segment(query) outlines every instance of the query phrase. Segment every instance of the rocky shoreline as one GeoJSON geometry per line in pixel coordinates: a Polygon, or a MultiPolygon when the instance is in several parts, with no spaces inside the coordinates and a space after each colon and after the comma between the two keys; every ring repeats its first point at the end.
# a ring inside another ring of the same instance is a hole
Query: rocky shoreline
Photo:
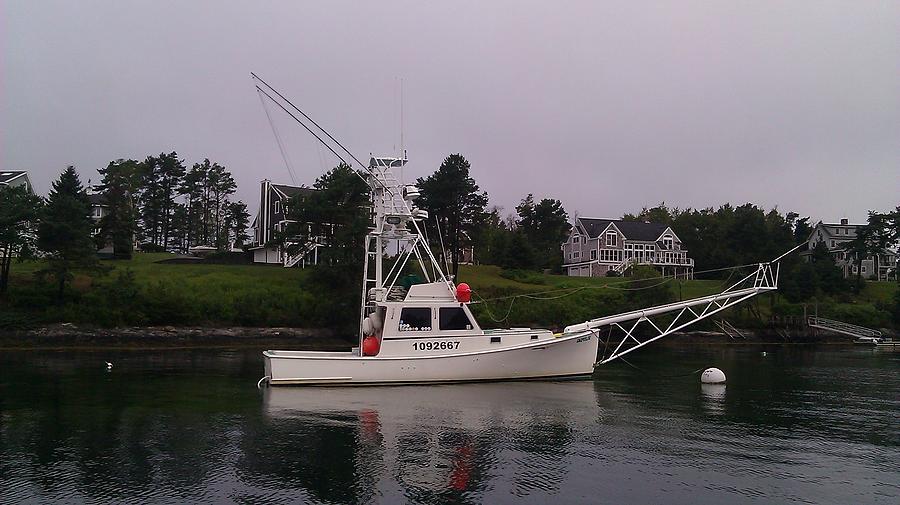
{"type": "MultiPolygon", "coordinates": [[[[284,346],[314,350],[335,350],[346,349],[353,344],[350,340],[336,336],[332,330],[301,328],[221,327],[179,327],[173,326],[106,328],[94,328],[64,323],[22,331],[0,332],[0,349],[118,348],[153,349],[178,348],[253,347],[284,346]]],[[[836,335],[813,334],[742,330],[743,337],[730,337],[719,332],[701,331],[676,333],[660,341],[664,345],[749,345],[772,344],[852,344],[852,338],[836,335]]]]}
{"type": "Polygon", "coordinates": [[[247,347],[288,346],[319,350],[347,349],[348,340],[335,337],[332,331],[324,329],[292,328],[226,327],[182,327],[170,326],[148,327],[96,328],[64,323],[22,331],[0,332],[0,349],[97,348],[180,348],[203,347],[247,347]]]}

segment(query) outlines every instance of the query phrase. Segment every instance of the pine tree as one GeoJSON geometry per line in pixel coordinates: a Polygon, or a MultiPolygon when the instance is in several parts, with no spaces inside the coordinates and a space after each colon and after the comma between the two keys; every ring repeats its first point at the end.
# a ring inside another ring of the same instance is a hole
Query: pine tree
{"type": "Polygon", "coordinates": [[[445,159],[437,171],[427,178],[420,178],[416,181],[421,193],[418,206],[428,211],[432,217],[427,223],[427,227],[432,227],[435,216],[440,230],[434,230],[430,237],[437,239],[439,233],[444,237],[452,259],[452,276],[457,276],[462,244],[465,237],[476,237],[481,227],[487,218],[486,207],[488,203],[488,194],[480,190],[474,179],[470,175],[470,164],[461,154],[452,154],[445,159]]]}
{"type": "Polygon", "coordinates": [[[181,231],[188,234],[182,242],[185,247],[201,244],[224,249],[227,245],[229,231],[226,226],[227,210],[230,204],[229,197],[235,193],[237,187],[232,175],[225,167],[206,158],[202,163],[195,163],[190,170],[186,172],[180,180],[177,193],[185,197],[184,205],[188,226],[181,231]]]}
{"type": "Polygon", "coordinates": [[[40,223],[38,227],[38,248],[46,254],[47,267],[37,273],[41,277],[51,276],[56,281],[58,301],[62,301],[66,284],[72,279],[74,270],[101,270],[92,238],[93,223],[90,217],[90,203],[87,195],[74,168],[70,165],[53,184],[45,206],[42,210],[40,223]]]}
{"type": "Polygon", "coordinates": [[[862,281],[861,277],[862,263],[872,250],[872,244],[873,230],[867,225],[857,227],[855,238],[843,243],[841,247],[852,260],[857,272],[856,281],[854,288],[858,293],[862,288],[862,281]]]}
{"type": "Polygon", "coordinates": [[[188,215],[186,204],[176,202],[172,212],[171,225],[171,248],[183,252],[187,252],[191,245],[188,240],[190,233],[190,221],[188,215]]]}
{"type": "Polygon", "coordinates": [[[285,246],[289,255],[304,250],[313,240],[326,245],[319,257],[319,263],[362,267],[364,243],[369,223],[369,187],[350,166],[342,163],[318,178],[314,186],[317,191],[307,195],[297,195],[289,202],[286,226],[276,234],[274,242],[285,246]]]}
{"type": "Polygon", "coordinates": [[[185,173],[185,167],[176,152],[148,157],[143,163],[143,181],[144,189],[141,199],[143,203],[141,210],[144,227],[144,235],[148,237],[153,245],[164,249],[168,247],[171,234],[171,219],[175,204],[175,197],[185,173]]]}
{"type": "Polygon", "coordinates": [[[225,227],[228,245],[228,250],[233,246],[243,247],[248,237],[246,233],[250,216],[246,204],[241,201],[229,203],[226,208],[225,216],[225,227]]]}
{"type": "Polygon", "coordinates": [[[205,215],[204,208],[206,183],[210,163],[208,159],[203,164],[195,163],[190,170],[186,173],[179,186],[178,193],[185,196],[184,211],[184,223],[182,223],[182,248],[185,252],[190,246],[200,243],[204,243],[205,237],[203,237],[204,227],[201,221],[205,215]]]}
{"type": "Polygon", "coordinates": [[[41,202],[40,198],[31,193],[23,186],[12,187],[0,186],[0,297],[4,296],[8,289],[9,273],[13,257],[28,257],[34,245],[34,230],[40,210],[41,202]]]}
{"type": "Polygon", "coordinates": [[[224,222],[226,215],[226,209],[229,196],[233,194],[236,190],[236,184],[231,174],[222,166],[217,163],[213,163],[209,170],[210,204],[210,216],[212,224],[213,240],[215,247],[220,250],[225,248],[227,241],[227,231],[224,226],[224,222]]]}
{"type": "Polygon", "coordinates": [[[887,250],[896,240],[891,229],[891,218],[890,214],[880,213],[870,211],[868,215],[868,220],[867,225],[872,231],[871,235],[870,252],[874,260],[875,281],[881,280],[881,260],[887,250]]]}
{"type": "Polygon", "coordinates": [[[134,238],[137,227],[136,195],[139,191],[142,173],[140,163],[134,160],[124,160],[120,159],[109,163],[105,169],[98,170],[102,177],[99,189],[105,197],[107,213],[100,220],[100,239],[105,242],[112,242],[114,258],[123,259],[128,259],[132,257],[134,238]]]}
{"type": "Polygon", "coordinates": [[[545,198],[535,205],[533,195],[529,193],[516,208],[518,216],[517,228],[523,232],[536,252],[535,257],[537,263],[527,268],[550,268],[554,270],[559,270],[562,260],[560,245],[566,238],[571,227],[568,220],[568,216],[560,200],[545,198]]]}

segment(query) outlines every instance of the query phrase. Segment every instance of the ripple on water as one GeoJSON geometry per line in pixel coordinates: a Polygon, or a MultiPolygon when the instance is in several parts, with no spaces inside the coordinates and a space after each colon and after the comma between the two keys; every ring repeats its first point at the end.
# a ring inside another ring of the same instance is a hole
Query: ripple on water
{"type": "Polygon", "coordinates": [[[756,353],[716,352],[708,356],[664,350],[635,357],[634,364],[660,374],[641,374],[629,367],[603,369],[595,381],[506,383],[427,387],[286,389],[255,390],[260,363],[257,353],[195,351],[117,356],[115,373],[96,373],[96,354],[0,356],[0,502],[5,503],[204,503],[227,502],[276,503],[569,503],[598,502],[737,503],[895,503],[900,490],[900,437],[895,422],[900,403],[899,360],[816,351],[775,351],[764,361],[756,353]],[[684,370],[702,367],[713,361],[728,371],[729,385],[711,392],[702,388],[693,377],[677,378],[684,370]]]}

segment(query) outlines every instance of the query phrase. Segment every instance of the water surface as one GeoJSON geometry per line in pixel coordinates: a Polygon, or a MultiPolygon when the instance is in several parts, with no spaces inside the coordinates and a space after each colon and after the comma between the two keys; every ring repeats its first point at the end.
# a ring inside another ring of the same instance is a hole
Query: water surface
{"type": "Polygon", "coordinates": [[[855,348],[821,349],[791,347],[749,348],[730,347],[673,349],[659,347],[600,369],[593,380],[543,381],[431,386],[255,389],[263,368],[259,350],[233,350],[93,352],[7,352],[0,355],[0,503],[469,503],[900,503],[900,353],[855,348]],[[702,387],[694,370],[708,366],[722,367],[730,379],[725,387],[702,387]]]}

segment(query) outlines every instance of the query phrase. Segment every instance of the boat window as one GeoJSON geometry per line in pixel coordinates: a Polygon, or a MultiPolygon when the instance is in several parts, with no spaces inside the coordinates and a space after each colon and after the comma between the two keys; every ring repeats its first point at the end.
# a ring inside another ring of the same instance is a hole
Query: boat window
{"type": "Polygon", "coordinates": [[[399,324],[399,331],[430,331],[432,325],[431,308],[402,308],[399,324]]]}
{"type": "Polygon", "coordinates": [[[443,307],[439,309],[439,326],[440,330],[472,330],[472,325],[469,319],[461,307],[443,307]]]}

